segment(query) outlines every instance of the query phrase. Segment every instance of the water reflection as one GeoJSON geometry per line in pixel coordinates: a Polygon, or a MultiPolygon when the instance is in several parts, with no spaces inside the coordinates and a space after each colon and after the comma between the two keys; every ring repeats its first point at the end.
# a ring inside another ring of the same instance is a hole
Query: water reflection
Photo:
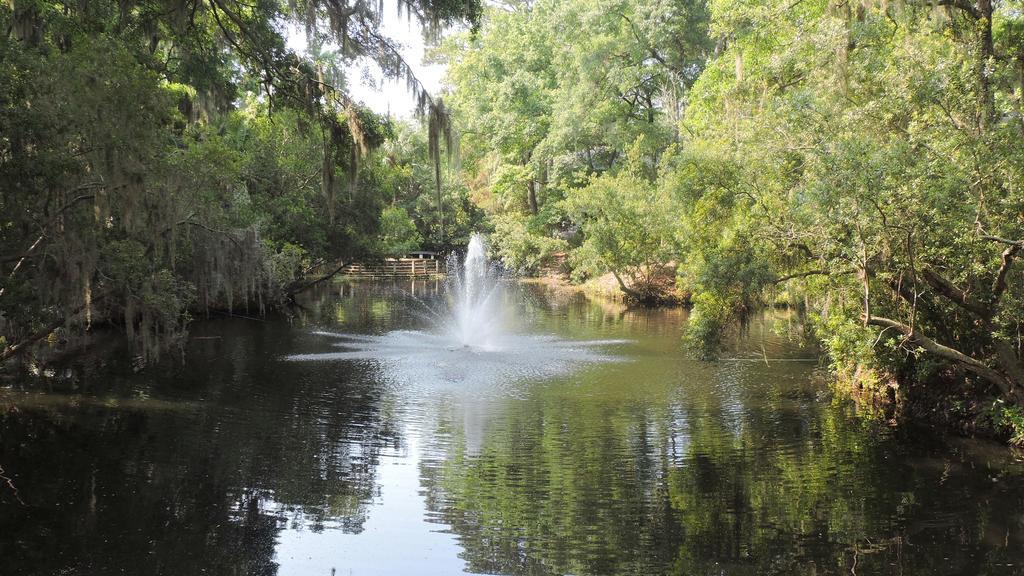
{"type": "MultiPolygon", "coordinates": [[[[538,332],[569,340],[629,340],[613,350],[630,361],[595,363],[480,395],[464,385],[424,386],[414,377],[400,382],[386,363],[363,357],[327,362],[288,362],[284,356],[332,351],[334,339],[313,332],[357,333],[378,338],[397,330],[423,330],[412,303],[395,295],[408,285],[354,284],[328,287],[304,301],[305,310],[293,322],[232,320],[196,326],[184,367],[170,362],[139,374],[114,369],[71,390],[34,395],[13,389],[0,392],[0,464],[15,481],[26,507],[0,486],[0,556],[4,574],[331,574],[451,574],[463,571],[492,574],[1019,574],[1024,563],[1024,483],[1021,465],[1005,449],[871,424],[825,396],[801,340],[773,336],[756,323],[725,361],[707,365],[688,359],[679,346],[683,311],[632,311],[595,305],[573,296],[534,295],[520,316],[538,332]]],[[[415,284],[420,299],[439,297],[440,286],[415,284]]]]}
{"type": "MultiPolygon", "coordinates": [[[[482,447],[470,451],[460,437],[442,437],[421,465],[430,509],[459,536],[469,572],[511,574],[757,574],[886,573],[919,574],[973,573],[981,565],[993,573],[1020,573],[1022,535],[1020,467],[1005,456],[981,455],[946,445],[862,429],[840,409],[820,409],[798,389],[767,400],[775,405],[769,414],[759,397],[744,394],[738,411],[730,399],[696,390],[655,390],[653,396],[668,402],[650,401],[650,381],[635,387],[610,374],[607,382],[572,391],[589,399],[579,403],[555,388],[539,389],[534,397],[511,402],[490,424],[482,447]]],[[[761,382],[777,376],[761,366],[736,376],[742,385],[765,389],[761,382]]],[[[443,429],[459,431],[459,423],[444,421],[443,429]]]]}

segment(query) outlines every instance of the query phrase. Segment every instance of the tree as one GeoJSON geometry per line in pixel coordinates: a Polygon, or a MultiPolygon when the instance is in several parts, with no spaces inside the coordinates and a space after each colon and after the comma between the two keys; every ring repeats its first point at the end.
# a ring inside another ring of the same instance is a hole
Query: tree
{"type": "Polygon", "coordinates": [[[381,252],[398,257],[418,248],[421,243],[421,239],[416,229],[415,224],[403,207],[397,206],[385,208],[381,216],[381,252]]]}
{"type": "MultiPolygon", "coordinates": [[[[747,268],[768,266],[772,273],[749,274],[743,292],[757,294],[778,285],[806,293],[838,370],[851,372],[859,365],[924,380],[929,358],[954,371],[967,372],[998,398],[1020,404],[1024,378],[1018,334],[1024,283],[1015,264],[1024,230],[1020,189],[1021,126],[1016,115],[1019,84],[1009,71],[1014,64],[994,51],[996,46],[1012,47],[1021,16],[1017,4],[952,3],[948,6],[848,6],[824,2],[747,4],[716,3],[712,28],[722,35],[723,52],[700,77],[685,126],[694,134],[688,148],[725,150],[736,174],[714,204],[715,234],[740,234],[767,248],[747,268]],[[850,352],[877,346],[869,356],[850,352]]],[[[706,183],[681,181],[684,196],[703,202],[715,195],[706,183]]],[[[701,253],[688,255],[689,265],[699,272],[711,270],[701,253]]]]}
{"type": "MultiPolygon", "coordinates": [[[[69,337],[86,331],[95,320],[120,324],[135,339],[140,355],[149,358],[180,335],[193,310],[272,305],[311,258],[347,258],[373,249],[383,200],[371,173],[361,173],[361,163],[392,134],[390,122],[353,102],[331,70],[338,60],[322,49],[313,61],[288,51],[279,23],[285,20],[304,22],[315,47],[336,41],[343,59],[367,57],[377,60],[391,76],[404,79],[419,101],[437,177],[450,124],[442,102],[428,95],[390,41],[378,32],[381,5],[312,2],[284,4],[267,0],[247,4],[229,0],[108,3],[18,2],[0,7],[0,202],[0,362],[29,350],[32,344],[58,330],[69,337]]],[[[479,2],[416,2],[402,4],[431,33],[458,21],[475,25],[480,9],[479,2]]]]}
{"type": "Polygon", "coordinates": [[[516,240],[498,243],[523,246],[544,242],[554,235],[565,235],[574,228],[571,216],[564,211],[561,201],[574,190],[587,185],[592,175],[618,171],[628,148],[640,140],[652,163],[677,136],[678,121],[689,91],[712,47],[707,34],[708,13],[704,3],[683,0],[643,5],[627,1],[569,0],[509,6],[485,11],[481,34],[457,36],[444,45],[439,55],[449,63],[450,102],[461,127],[466,177],[492,214],[503,214],[495,234],[527,232],[538,237],[537,242],[516,240]],[[523,222],[511,226],[513,215],[523,222]]]}
{"type": "Polygon", "coordinates": [[[576,221],[581,222],[584,242],[571,256],[577,271],[598,274],[609,272],[613,274],[623,293],[631,299],[642,302],[655,302],[666,296],[666,287],[660,284],[666,274],[662,268],[677,255],[674,204],[649,176],[644,175],[642,138],[628,152],[626,166],[616,174],[605,174],[594,178],[586,188],[571,191],[566,201],[567,209],[576,221]]]}

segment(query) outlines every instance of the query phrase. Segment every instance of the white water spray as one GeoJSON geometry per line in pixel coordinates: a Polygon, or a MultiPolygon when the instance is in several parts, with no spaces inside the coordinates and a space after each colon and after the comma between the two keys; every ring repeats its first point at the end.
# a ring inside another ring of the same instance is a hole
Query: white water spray
{"type": "Polygon", "coordinates": [[[435,329],[427,331],[397,330],[383,335],[349,334],[321,331],[316,333],[336,341],[334,345],[343,351],[289,355],[287,359],[295,361],[375,360],[393,381],[434,388],[454,383],[462,390],[495,391],[525,380],[546,378],[568,373],[586,364],[619,361],[620,357],[601,351],[605,347],[626,344],[621,340],[597,340],[587,341],[565,340],[549,334],[532,334],[509,330],[507,318],[516,307],[516,299],[502,292],[505,285],[498,268],[487,260],[485,239],[480,234],[473,234],[464,259],[450,258],[447,267],[445,309],[435,309],[418,300],[427,310],[435,329]]]}
{"type": "Polygon", "coordinates": [[[500,307],[502,281],[494,266],[486,258],[486,244],[482,235],[474,234],[471,239],[465,257],[460,268],[457,258],[449,260],[448,273],[448,290],[449,306],[451,311],[448,332],[459,344],[469,347],[482,348],[492,348],[497,344],[496,339],[500,336],[503,323],[502,311],[500,307]]]}

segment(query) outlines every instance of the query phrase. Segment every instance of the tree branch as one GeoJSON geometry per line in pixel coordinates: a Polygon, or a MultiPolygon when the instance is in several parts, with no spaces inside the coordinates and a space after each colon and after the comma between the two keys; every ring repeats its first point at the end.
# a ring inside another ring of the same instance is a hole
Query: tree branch
{"type": "Polygon", "coordinates": [[[232,235],[226,231],[214,229],[203,224],[192,220],[186,219],[177,223],[179,224],[186,224],[197,227],[212,233],[222,235],[228,239],[237,247],[242,250],[244,250],[244,248],[238,240],[232,235]]]}
{"type": "MultiPolygon", "coordinates": [[[[909,304],[919,310],[925,310],[929,315],[939,318],[942,314],[938,309],[930,294],[926,292],[920,292],[909,286],[907,282],[899,281],[895,279],[889,279],[886,283],[893,292],[909,304]]],[[[936,329],[940,332],[942,336],[948,340],[954,340],[949,331],[949,326],[944,323],[939,323],[936,329]]],[[[916,284],[911,277],[912,284],[916,284]]]]}
{"type": "Polygon", "coordinates": [[[17,342],[0,351],[0,364],[24,352],[36,342],[46,337],[55,330],[63,325],[72,319],[89,306],[93,306],[107,297],[110,293],[104,293],[93,297],[90,302],[84,303],[78,306],[68,313],[58,318],[49,324],[17,342]]]}
{"type": "Polygon", "coordinates": [[[1024,240],[1013,240],[1000,237],[992,235],[986,235],[984,234],[980,236],[983,239],[1005,244],[1017,246],[1024,247],[1024,240]]]}
{"type": "MultiPolygon", "coordinates": [[[[1,262],[5,264],[11,261],[16,261],[15,265],[8,276],[7,282],[10,282],[25,262],[46,237],[48,228],[56,223],[61,215],[72,206],[83,200],[91,199],[96,196],[92,194],[79,195],[66,203],[40,228],[41,232],[39,236],[23,255],[9,257],[5,257],[1,262]]],[[[90,183],[78,187],[73,192],[94,188],[104,187],[103,183],[90,183]]],[[[0,297],[6,292],[7,285],[0,287],[0,297]]]]}
{"type": "Polygon", "coordinates": [[[307,290],[335,276],[349,264],[346,262],[342,261],[334,270],[318,278],[308,282],[297,281],[285,290],[285,294],[290,297],[293,297],[297,294],[307,290]]]}
{"type": "Polygon", "coordinates": [[[922,272],[922,277],[934,290],[960,307],[983,320],[988,320],[992,315],[993,309],[957,286],[930,267],[923,267],[922,272]]]}
{"type": "Polygon", "coordinates": [[[1024,245],[1019,244],[1009,246],[1001,253],[1001,264],[992,285],[992,300],[993,304],[998,302],[1007,288],[1007,284],[1006,279],[1010,271],[1015,256],[1020,252],[1024,245]]]}
{"type": "Polygon", "coordinates": [[[846,270],[835,272],[824,269],[816,269],[807,271],[789,274],[775,279],[771,283],[777,285],[792,279],[802,278],[811,276],[820,275],[828,276],[835,275],[841,275],[852,274],[855,270],[846,270]]]}
{"type": "Polygon", "coordinates": [[[914,331],[910,326],[887,318],[873,316],[866,319],[866,324],[886,328],[891,328],[903,334],[909,341],[919,346],[926,351],[940,357],[962,364],[964,368],[982,377],[987,381],[996,385],[1005,396],[1013,397],[1013,387],[1011,382],[1007,377],[978,360],[966,355],[959,351],[939,343],[914,331]]]}
{"type": "Polygon", "coordinates": [[[979,19],[983,17],[982,12],[968,0],[937,0],[934,5],[956,8],[962,10],[975,19],[979,19]]]}

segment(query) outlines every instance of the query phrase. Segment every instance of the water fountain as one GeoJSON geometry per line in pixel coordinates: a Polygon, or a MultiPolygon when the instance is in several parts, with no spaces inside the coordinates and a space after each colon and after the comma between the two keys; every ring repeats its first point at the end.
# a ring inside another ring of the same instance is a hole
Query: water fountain
{"type": "Polygon", "coordinates": [[[621,340],[566,340],[553,335],[524,333],[509,329],[508,316],[515,303],[510,303],[505,287],[508,283],[486,256],[486,242],[480,234],[474,234],[463,259],[450,258],[447,270],[445,299],[440,309],[424,304],[434,329],[424,330],[397,330],[381,335],[349,334],[319,331],[314,334],[337,340],[333,345],[343,351],[292,355],[286,359],[296,361],[368,360],[377,361],[393,381],[435,387],[440,384],[472,384],[475,391],[500,388],[525,380],[549,377],[571,372],[586,364],[619,360],[616,356],[603,351],[605,347],[626,342],[621,340]]]}
{"type": "Polygon", "coordinates": [[[482,235],[477,233],[472,235],[461,268],[455,258],[449,259],[447,279],[447,297],[450,312],[447,316],[448,332],[462,346],[484,348],[493,347],[504,323],[503,312],[499,305],[502,294],[502,281],[494,266],[487,261],[486,244],[482,235]]]}

